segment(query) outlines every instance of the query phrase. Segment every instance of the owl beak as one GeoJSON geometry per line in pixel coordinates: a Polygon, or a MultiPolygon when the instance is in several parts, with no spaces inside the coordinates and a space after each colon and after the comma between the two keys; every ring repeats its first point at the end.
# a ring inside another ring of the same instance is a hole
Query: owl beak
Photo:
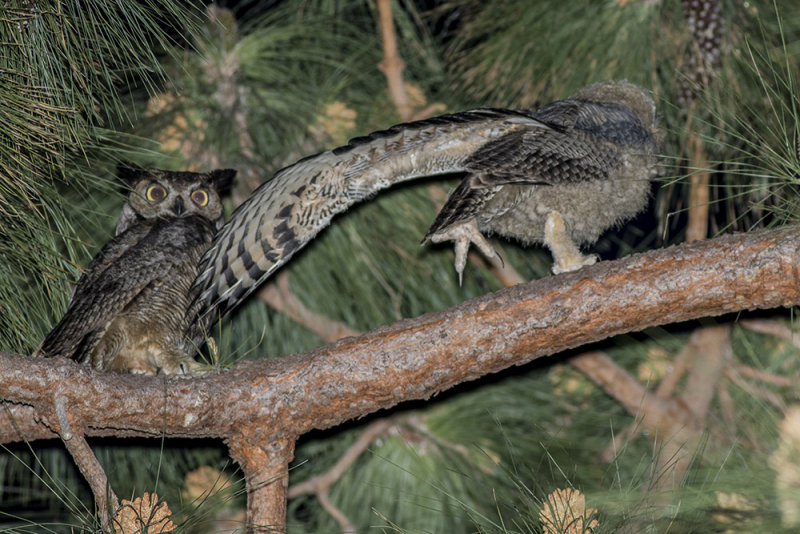
{"type": "Polygon", "coordinates": [[[176,216],[181,216],[184,211],[183,201],[182,198],[178,197],[173,208],[173,210],[176,216]]]}

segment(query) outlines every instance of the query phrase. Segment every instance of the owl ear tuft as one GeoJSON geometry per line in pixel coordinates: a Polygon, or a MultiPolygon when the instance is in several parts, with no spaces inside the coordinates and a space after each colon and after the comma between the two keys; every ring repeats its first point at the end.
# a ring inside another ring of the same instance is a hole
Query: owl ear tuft
{"type": "Polygon", "coordinates": [[[148,174],[147,170],[139,166],[132,162],[126,161],[121,161],[117,167],[117,177],[123,184],[130,188],[140,179],[143,174],[148,174]]]}
{"type": "Polygon", "coordinates": [[[223,192],[230,188],[233,180],[237,172],[235,169],[219,169],[213,171],[210,173],[213,186],[217,192],[223,192]]]}

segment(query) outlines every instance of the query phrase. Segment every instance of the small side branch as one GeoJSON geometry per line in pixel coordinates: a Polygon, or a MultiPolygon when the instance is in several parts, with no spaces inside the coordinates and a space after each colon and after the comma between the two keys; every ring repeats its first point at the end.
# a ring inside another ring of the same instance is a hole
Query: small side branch
{"type": "Polygon", "coordinates": [[[747,319],[739,321],[740,326],[749,330],[760,333],[774,336],[778,338],[789,342],[795,347],[800,348],[800,334],[793,331],[785,325],[779,323],[775,321],[754,319],[747,319]]]}
{"type": "Polygon", "coordinates": [[[337,522],[344,534],[355,532],[355,528],[343,512],[338,509],[330,500],[328,496],[329,489],[360,456],[376,438],[387,431],[392,424],[390,419],[379,419],[368,426],[359,437],[345,452],[329,471],[323,474],[312,477],[305,481],[289,488],[288,498],[292,498],[306,494],[315,494],[323,507],[337,522]]]}
{"type": "Polygon", "coordinates": [[[286,522],[288,474],[288,466],[294,454],[294,439],[278,439],[262,445],[254,445],[248,439],[230,438],[229,445],[231,456],[241,467],[245,476],[247,492],[247,533],[284,533],[286,529],[286,522]]]}
{"type": "Polygon", "coordinates": [[[289,499],[305,494],[316,493],[323,490],[327,490],[333,485],[376,438],[387,431],[392,424],[390,419],[379,419],[368,426],[359,437],[347,450],[329,471],[323,474],[314,476],[303,482],[292,486],[289,491],[289,499]]]}
{"type": "Polygon", "coordinates": [[[105,528],[110,530],[110,518],[119,507],[119,500],[111,488],[104,470],[86,441],[82,431],[73,434],[69,439],[62,437],[64,445],[71,455],[81,473],[88,482],[95,499],[96,507],[101,521],[105,528]]]}
{"type": "Polygon", "coordinates": [[[642,419],[644,426],[653,433],[664,435],[673,435],[683,427],[696,427],[696,423],[691,414],[674,400],[661,398],[650,392],[625,370],[608,357],[604,352],[590,352],[571,358],[570,363],[584,373],[622,404],[629,413],[642,419]]]}
{"type": "Polygon", "coordinates": [[[689,166],[692,171],[690,181],[688,218],[686,236],[686,241],[690,242],[705,239],[708,235],[708,223],[710,203],[710,193],[708,165],[704,145],[700,136],[692,132],[689,136],[689,166]]]}
{"type": "Polygon", "coordinates": [[[273,282],[267,285],[258,292],[258,298],[262,300],[275,310],[284,313],[296,322],[311,330],[327,343],[335,341],[344,337],[360,335],[360,333],[345,324],[308,309],[291,290],[289,284],[289,274],[285,271],[281,271],[273,282]]]}
{"type": "Polygon", "coordinates": [[[392,15],[391,0],[377,0],[379,15],[380,27],[383,49],[383,60],[379,66],[387,79],[390,95],[403,121],[407,121],[412,117],[413,109],[404,85],[402,72],[406,65],[398,53],[396,34],[392,15]]]}
{"type": "Polygon", "coordinates": [[[654,471],[654,487],[672,487],[683,478],[701,440],[710,406],[726,365],[732,358],[728,326],[716,326],[697,330],[692,336],[687,347],[691,347],[690,351],[685,351],[692,359],[691,370],[684,391],[675,397],[651,392],[603,353],[587,353],[573,358],[571,362],[622,404],[631,415],[637,417],[637,424],[642,424],[658,441],[656,467],[654,471]]]}

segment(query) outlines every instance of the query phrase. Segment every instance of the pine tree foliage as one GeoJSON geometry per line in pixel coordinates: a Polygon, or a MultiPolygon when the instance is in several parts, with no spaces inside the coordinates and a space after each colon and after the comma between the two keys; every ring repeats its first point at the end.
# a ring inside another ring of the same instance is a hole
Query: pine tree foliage
{"type": "MultiPolygon", "coordinates": [[[[791,53],[792,43],[788,21],[797,18],[766,1],[739,6],[722,5],[716,28],[724,28],[718,45],[723,52],[717,62],[715,74],[710,77],[701,72],[705,68],[696,66],[694,71],[684,69],[688,78],[700,76],[708,79],[702,87],[695,83],[693,93],[695,100],[684,102],[682,116],[703,139],[708,161],[700,168],[692,167],[691,162],[682,168],[683,174],[709,173],[711,186],[710,230],[714,233],[731,230],[744,231],[763,226],[782,224],[797,219],[796,210],[788,208],[797,202],[797,121],[796,56],[791,53]]],[[[681,189],[677,188],[670,204],[676,213],[687,208],[679,202],[681,189]]],[[[697,16],[702,16],[707,12],[700,9],[697,16]]]]}
{"type": "MultiPolygon", "coordinates": [[[[10,177],[0,185],[0,217],[34,213],[40,222],[7,246],[21,251],[0,280],[17,280],[33,261],[45,279],[3,285],[39,295],[38,311],[66,299],[68,281],[87,257],[63,203],[87,199],[95,207],[85,217],[100,220],[110,236],[117,209],[97,200],[109,190],[89,177],[109,167],[121,152],[111,128],[154,140],[158,149],[133,155],[142,164],[201,169],[228,166],[241,170],[235,203],[284,164],[399,121],[380,70],[381,46],[373,2],[286,1],[277,6],[210,7],[196,32],[186,32],[186,43],[166,43],[163,27],[149,22],[136,38],[131,24],[110,24],[106,39],[130,40],[136,48],[129,58],[110,46],[62,48],[61,33],[43,31],[65,16],[27,3],[3,12],[3,40],[16,44],[6,54],[46,61],[31,47],[49,37],[52,49],[70,51],[49,56],[49,86],[19,73],[36,70],[17,64],[14,97],[28,103],[0,111],[0,121],[46,104],[48,111],[15,118],[16,123],[48,137],[38,144],[4,137],[0,153],[10,177]],[[22,157],[4,149],[16,142],[36,152],[22,157]],[[33,24],[43,25],[36,41],[23,32],[33,24]],[[46,128],[27,126],[44,117],[56,121],[46,128]],[[75,77],[76,56],[91,60],[75,77]],[[39,255],[20,245],[47,243],[39,255]],[[178,53],[156,57],[161,46],[178,53]]],[[[736,419],[722,403],[712,405],[705,443],[668,502],[681,504],[664,514],[664,492],[656,492],[658,445],[623,407],[570,365],[565,355],[522,369],[515,369],[385,414],[393,424],[329,490],[329,499],[363,533],[375,526],[398,532],[547,532],[541,513],[553,492],[573,488],[584,494],[586,507],[598,510],[596,532],[792,531],[782,524],[774,472],[764,467],[777,444],[781,405],[796,400],[796,387],[749,382],[734,375],[724,381],[736,419]]],[[[419,110],[440,102],[446,111],[481,105],[531,107],[566,95],[588,82],[623,78],[653,89],[668,135],[665,152],[671,156],[666,187],[657,193],[672,238],[681,236],[686,193],[683,176],[705,169],[713,174],[713,231],[796,217],[797,136],[797,53],[800,18],[763,0],[743,4],[720,1],[721,54],[692,101],[678,98],[693,69],[687,58],[695,39],[680,3],[637,0],[549,2],[456,0],[426,3],[427,12],[410,3],[392,3],[406,82],[419,110]],[[686,151],[689,121],[701,135],[708,158],[703,169],[691,168],[686,151]]],[[[396,188],[340,217],[285,268],[293,295],[314,312],[362,331],[409,316],[444,308],[502,286],[492,271],[470,262],[461,289],[454,275],[450,248],[418,246],[436,211],[433,181],[396,188]]],[[[213,532],[214,521],[226,514],[236,520],[244,502],[240,477],[220,443],[105,440],[92,443],[117,493],[126,499],[157,490],[187,532],[213,532]],[[239,480],[216,498],[187,498],[187,476],[205,465],[239,480]]],[[[223,366],[242,358],[278,357],[320,346],[325,340],[255,297],[214,334],[223,366]]],[[[1,457],[5,487],[0,509],[34,507],[9,498],[15,487],[44,496],[53,492],[30,473],[57,481],[62,498],[46,516],[91,527],[90,495],[64,456],[40,455],[41,465],[21,447],[1,457]]],[[[653,390],[687,342],[687,325],[614,339],[598,347],[653,390]]],[[[289,480],[293,485],[330,469],[373,418],[301,438],[289,480]]],[[[797,347],[783,338],[735,326],[732,351],[740,364],[785,377],[798,376],[797,347]]],[[[596,245],[604,259],[653,246],[660,236],[652,217],[645,216],[596,245]]],[[[289,532],[340,532],[340,526],[312,494],[289,501],[289,532]]],[[[503,259],[528,279],[547,275],[548,254],[498,241],[503,259]]],[[[17,313],[5,331],[26,333],[7,348],[33,346],[46,320],[17,313]]],[[[138,3],[98,9],[95,17],[125,9],[153,15],[153,5],[138,3]]],[[[0,137],[26,131],[2,126],[0,137]]],[[[0,294],[0,307],[21,299],[0,294]]]]}
{"type": "Polygon", "coordinates": [[[68,290],[65,281],[76,276],[76,266],[87,259],[83,244],[77,239],[75,214],[86,206],[79,202],[77,206],[64,199],[58,185],[65,184],[85,193],[86,189],[103,187],[98,177],[106,172],[90,163],[98,152],[106,152],[106,158],[121,147],[108,143],[112,125],[130,118],[122,93],[128,85],[152,84],[161,68],[157,52],[169,43],[168,24],[180,18],[185,26],[190,14],[184,8],[152,2],[126,3],[98,0],[87,2],[41,2],[11,0],[0,6],[0,38],[4,47],[0,59],[0,97],[4,103],[0,112],[0,245],[0,308],[0,346],[10,351],[29,352],[51,322],[62,312],[68,290]]]}
{"type": "Polygon", "coordinates": [[[549,2],[532,3],[516,0],[488,3],[477,1],[463,0],[451,2],[452,8],[463,12],[463,24],[456,33],[448,51],[455,79],[466,94],[479,103],[533,107],[561,97],[594,80],[622,78],[649,87],[657,85],[661,76],[670,74],[658,71],[656,63],[662,64],[663,56],[658,54],[665,27],[674,27],[680,12],[666,2],[633,1],[629,2],[593,2],[586,0],[564,3],[556,8],[549,2]]]}
{"type": "MultiPolygon", "coordinates": [[[[99,0],[84,2],[35,2],[11,0],[0,4],[0,101],[0,262],[0,349],[29,354],[64,309],[70,292],[69,287],[89,258],[111,234],[116,215],[106,212],[119,209],[122,197],[107,177],[115,162],[137,150],[132,139],[121,134],[136,118],[126,98],[133,89],[151,87],[160,80],[162,52],[175,46],[175,27],[191,28],[196,12],[183,6],[149,2],[122,3],[99,0]]],[[[26,519],[39,522],[55,516],[51,507],[71,509],[91,521],[92,515],[81,480],[62,448],[37,445],[35,453],[23,444],[2,456],[4,489],[0,502],[3,510],[21,510],[26,519]]]]}
{"type": "Polygon", "coordinates": [[[448,50],[455,81],[473,101],[495,105],[515,104],[524,107],[551,101],[597,79],[625,79],[653,89],[664,126],[669,133],[664,151],[673,158],[665,163],[668,187],[658,194],[659,211],[671,240],[680,237],[688,192],[679,177],[707,171],[712,174],[711,232],[716,233],[727,229],[746,230],[769,223],[775,215],[784,223],[788,214],[780,208],[794,202],[791,183],[797,158],[792,140],[792,103],[798,93],[792,92],[797,66],[793,33],[797,15],[780,11],[770,1],[739,3],[694,0],[680,3],[647,1],[570,2],[556,9],[548,2],[503,1],[490,4],[466,0],[451,3],[449,8],[464,11],[464,22],[448,50]],[[758,152],[759,139],[768,132],[784,138],[775,146],[782,146],[781,161],[753,161],[752,152],[758,152]],[[707,163],[700,169],[687,160],[687,134],[695,130],[707,138],[707,163]],[[742,165],[783,169],[776,179],[741,174],[742,165]]]}

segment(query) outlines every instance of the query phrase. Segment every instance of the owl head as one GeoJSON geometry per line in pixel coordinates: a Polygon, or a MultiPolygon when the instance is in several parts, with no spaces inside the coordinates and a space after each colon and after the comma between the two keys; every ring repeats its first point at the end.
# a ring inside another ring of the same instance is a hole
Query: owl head
{"type": "Polygon", "coordinates": [[[653,133],[656,129],[657,118],[655,105],[648,91],[634,84],[624,81],[603,81],[586,86],[580,89],[572,98],[597,102],[608,102],[625,104],[637,115],[647,129],[653,133]]]}
{"type": "Polygon", "coordinates": [[[213,222],[218,230],[223,224],[223,208],[219,195],[229,188],[237,171],[230,169],[216,170],[206,173],[185,172],[145,169],[126,162],[118,167],[117,176],[129,190],[128,201],[123,208],[116,230],[118,236],[135,223],[142,220],[175,218],[199,215],[213,222]]]}

